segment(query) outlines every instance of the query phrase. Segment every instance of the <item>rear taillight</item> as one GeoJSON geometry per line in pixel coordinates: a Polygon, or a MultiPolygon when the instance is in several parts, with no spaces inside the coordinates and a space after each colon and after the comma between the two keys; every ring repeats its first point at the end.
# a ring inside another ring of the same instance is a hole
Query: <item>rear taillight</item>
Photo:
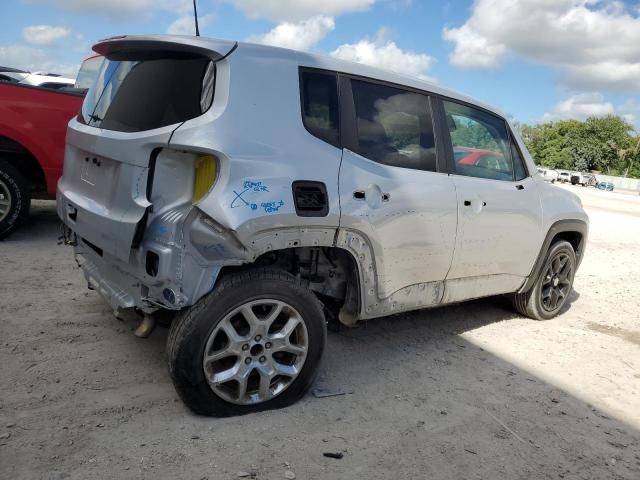
{"type": "Polygon", "coordinates": [[[194,182],[194,187],[192,199],[192,203],[195,204],[201,200],[211,189],[215,183],[217,174],[217,161],[215,157],[211,155],[199,155],[195,161],[194,167],[195,171],[194,182]]]}

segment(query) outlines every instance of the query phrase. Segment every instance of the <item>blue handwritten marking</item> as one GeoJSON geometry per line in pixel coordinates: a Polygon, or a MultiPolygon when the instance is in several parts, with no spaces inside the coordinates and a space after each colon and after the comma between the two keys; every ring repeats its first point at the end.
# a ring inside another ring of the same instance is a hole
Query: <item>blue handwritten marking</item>
{"type": "Polygon", "coordinates": [[[277,212],[283,205],[284,207],[284,202],[285,201],[281,200],[280,201],[266,202],[262,202],[260,206],[264,209],[266,213],[270,213],[277,212]]]}
{"type": "Polygon", "coordinates": [[[260,181],[254,181],[248,180],[243,182],[243,188],[252,190],[256,192],[269,192],[268,187],[265,185],[260,181]]]}
{"type": "Polygon", "coordinates": [[[253,211],[257,210],[259,205],[267,213],[277,212],[284,204],[283,200],[269,202],[255,203],[251,203],[243,196],[249,192],[255,192],[260,193],[265,192],[269,192],[269,187],[261,181],[245,180],[242,187],[242,191],[233,190],[235,196],[230,205],[230,208],[246,207],[248,206],[253,211]]]}
{"type": "Polygon", "coordinates": [[[230,208],[235,208],[244,206],[248,206],[250,204],[241,196],[246,193],[249,189],[245,189],[245,190],[240,193],[239,193],[234,190],[233,191],[233,192],[236,196],[232,202],[231,203],[230,208]],[[243,203],[239,203],[238,201],[242,202],[243,203]]]}
{"type": "Polygon", "coordinates": [[[262,192],[269,192],[268,186],[263,184],[262,181],[247,180],[243,182],[243,190],[239,192],[233,189],[235,196],[231,203],[230,208],[234,208],[250,206],[251,210],[257,210],[257,204],[253,203],[249,203],[243,196],[249,191],[261,193],[262,192]]]}

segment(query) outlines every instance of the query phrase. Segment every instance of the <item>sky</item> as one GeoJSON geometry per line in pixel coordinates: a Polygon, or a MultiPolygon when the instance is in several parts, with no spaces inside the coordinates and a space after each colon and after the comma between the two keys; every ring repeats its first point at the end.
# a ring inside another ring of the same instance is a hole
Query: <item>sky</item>
{"type": "MultiPolygon", "coordinates": [[[[640,132],[640,0],[197,0],[201,35],[211,37],[263,43],[336,56],[424,78],[497,107],[515,120],[528,123],[611,114],[623,115],[640,132]]],[[[91,53],[91,45],[100,39],[115,35],[163,33],[190,34],[194,32],[191,0],[1,0],[0,64],[35,71],[48,71],[74,76],[82,60],[91,53]]]]}

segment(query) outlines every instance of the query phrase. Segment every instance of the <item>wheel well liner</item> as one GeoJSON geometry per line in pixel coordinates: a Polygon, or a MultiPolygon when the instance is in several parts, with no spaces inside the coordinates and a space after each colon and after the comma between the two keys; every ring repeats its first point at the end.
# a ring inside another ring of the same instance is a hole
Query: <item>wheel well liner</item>
{"type": "Polygon", "coordinates": [[[557,241],[564,240],[568,241],[573,247],[576,254],[577,266],[579,266],[584,254],[588,232],[588,226],[586,222],[582,220],[559,220],[552,225],[548,231],[533,268],[525,284],[518,292],[523,293],[529,291],[532,287],[543,265],[546,254],[550,246],[557,241]]]}
{"type": "MultiPolygon", "coordinates": [[[[270,255],[276,254],[282,256],[286,256],[287,252],[301,252],[308,249],[319,248],[325,251],[339,251],[345,254],[344,258],[349,262],[350,268],[344,272],[348,279],[348,282],[354,283],[350,285],[351,291],[346,292],[345,303],[352,302],[350,307],[354,308],[356,315],[360,310],[362,300],[360,270],[357,259],[352,252],[345,248],[337,246],[305,246],[288,247],[266,251],[261,254],[249,263],[238,265],[227,265],[222,267],[216,280],[216,285],[223,276],[254,268],[270,255]]],[[[292,275],[297,275],[297,272],[289,271],[292,275]]]]}

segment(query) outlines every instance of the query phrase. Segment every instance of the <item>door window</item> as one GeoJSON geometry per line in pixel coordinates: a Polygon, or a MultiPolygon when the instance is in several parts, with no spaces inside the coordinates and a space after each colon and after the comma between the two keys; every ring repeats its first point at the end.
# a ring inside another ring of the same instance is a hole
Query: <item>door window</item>
{"type": "Polygon", "coordinates": [[[359,154],[373,161],[387,165],[431,171],[436,171],[436,154],[432,120],[429,98],[424,95],[384,85],[351,79],[356,118],[356,144],[354,150],[359,154]]]}
{"type": "Polygon", "coordinates": [[[327,73],[306,71],[301,74],[302,94],[302,112],[303,122],[307,130],[315,136],[338,147],[339,131],[339,117],[337,83],[336,73],[327,73]]]}
{"type": "Polygon", "coordinates": [[[513,181],[514,176],[511,147],[505,121],[484,111],[453,102],[445,101],[444,105],[453,151],[456,173],[460,175],[498,180],[513,181]]]}
{"type": "Polygon", "coordinates": [[[512,137],[511,144],[511,149],[514,166],[515,173],[514,177],[516,181],[522,180],[528,176],[522,156],[518,147],[512,137]]]}

